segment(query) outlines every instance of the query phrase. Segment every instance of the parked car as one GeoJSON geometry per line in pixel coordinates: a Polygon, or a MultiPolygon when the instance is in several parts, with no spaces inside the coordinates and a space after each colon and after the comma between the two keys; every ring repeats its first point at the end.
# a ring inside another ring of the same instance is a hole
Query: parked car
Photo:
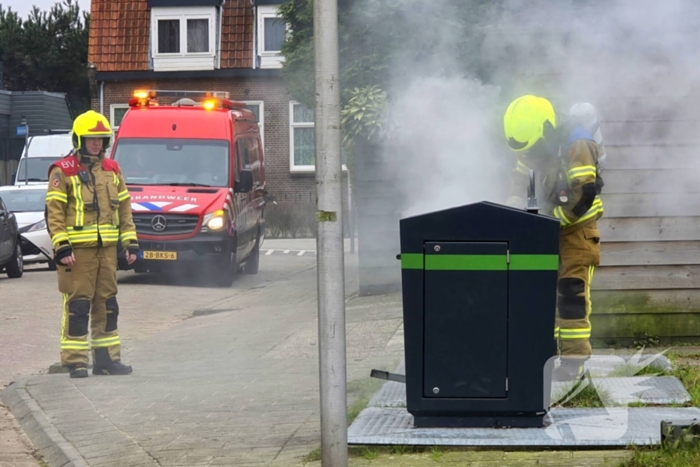
{"type": "Polygon", "coordinates": [[[19,231],[16,216],[8,210],[0,196],[0,272],[3,271],[11,278],[19,278],[23,275],[24,265],[19,231]]]}
{"type": "Polygon", "coordinates": [[[46,185],[48,182],[48,169],[52,163],[68,155],[73,150],[72,138],[72,134],[69,133],[65,134],[58,134],[34,136],[29,138],[27,145],[24,150],[14,177],[14,185],[46,185]]]}
{"type": "Polygon", "coordinates": [[[29,185],[16,187],[8,186],[0,187],[0,196],[4,200],[7,210],[15,216],[21,240],[21,247],[24,263],[48,263],[49,269],[55,270],[55,264],[53,260],[53,248],[44,217],[44,211],[47,188],[29,185]]]}

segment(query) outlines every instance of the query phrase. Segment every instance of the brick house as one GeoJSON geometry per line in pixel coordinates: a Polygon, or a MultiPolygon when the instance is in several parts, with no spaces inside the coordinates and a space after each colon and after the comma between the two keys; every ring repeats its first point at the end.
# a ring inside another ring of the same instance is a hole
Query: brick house
{"type": "Polygon", "coordinates": [[[266,158],[267,187],[272,197],[292,203],[308,203],[314,201],[314,136],[313,111],[305,108],[293,100],[287,91],[281,75],[282,59],[280,51],[286,32],[285,24],[277,18],[277,6],[283,0],[92,0],[89,57],[93,109],[107,115],[116,131],[128,107],[127,103],[135,89],[202,90],[228,91],[234,100],[245,101],[258,117],[261,126],[266,158]]]}

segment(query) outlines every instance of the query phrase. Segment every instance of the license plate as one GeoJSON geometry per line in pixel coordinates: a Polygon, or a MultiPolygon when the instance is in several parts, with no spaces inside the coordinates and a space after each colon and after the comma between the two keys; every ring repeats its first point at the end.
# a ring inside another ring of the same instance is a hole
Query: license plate
{"type": "Polygon", "coordinates": [[[143,251],[143,259],[150,260],[177,260],[177,252],[152,251],[143,251]]]}

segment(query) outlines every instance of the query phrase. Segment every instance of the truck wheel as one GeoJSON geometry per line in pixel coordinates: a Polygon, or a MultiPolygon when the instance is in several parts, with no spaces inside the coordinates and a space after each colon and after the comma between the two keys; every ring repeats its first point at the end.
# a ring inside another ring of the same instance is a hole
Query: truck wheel
{"type": "Polygon", "coordinates": [[[209,270],[215,274],[212,278],[214,284],[220,287],[230,287],[233,283],[238,268],[235,243],[232,243],[227,251],[219,258],[217,260],[213,268],[209,270]]]}
{"type": "Polygon", "coordinates": [[[260,235],[258,235],[255,245],[253,250],[245,261],[244,272],[251,275],[257,274],[259,269],[260,253],[260,235]]]}
{"type": "Polygon", "coordinates": [[[18,240],[16,247],[15,252],[9,262],[5,268],[8,278],[18,278],[22,277],[23,273],[23,265],[24,267],[23,259],[20,242],[18,240]]]}

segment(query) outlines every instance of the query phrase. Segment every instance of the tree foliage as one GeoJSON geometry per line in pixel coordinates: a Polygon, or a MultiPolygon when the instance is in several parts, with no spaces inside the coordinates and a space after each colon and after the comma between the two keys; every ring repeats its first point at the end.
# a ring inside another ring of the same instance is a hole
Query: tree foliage
{"type": "Polygon", "coordinates": [[[67,93],[69,101],[74,112],[80,112],[90,107],[89,82],[87,72],[89,13],[81,11],[80,6],[73,0],[63,0],[63,3],[57,3],[48,11],[44,11],[35,6],[26,19],[22,19],[10,8],[6,9],[0,4],[0,58],[3,62],[4,68],[3,76],[5,89],[16,91],[31,91],[35,90],[67,93]]]}
{"type": "MultiPolygon", "coordinates": [[[[435,0],[428,2],[421,0],[339,0],[339,31],[340,77],[343,103],[346,114],[358,105],[350,104],[351,99],[369,101],[376,92],[387,90],[386,99],[391,100],[391,90],[400,89],[409,79],[428,75],[457,73],[488,78],[489,68],[478,52],[483,38],[482,28],[499,13],[503,0],[435,0]]],[[[313,11],[313,0],[290,0],[280,7],[280,14],[290,26],[290,33],[282,51],[285,58],[283,72],[288,88],[294,97],[308,107],[312,107],[314,102],[313,11]]],[[[345,118],[345,123],[354,123],[353,131],[357,131],[361,113],[355,112],[352,118],[345,118]]]]}
{"type": "Polygon", "coordinates": [[[350,147],[357,137],[362,136],[370,140],[377,136],[384,136],[386,131],[387,93],[376,86],[361,88],[356,88],[348,92],[350,97],[341,114],[343,131],[343,142],[346,147],[350,147]]]}

